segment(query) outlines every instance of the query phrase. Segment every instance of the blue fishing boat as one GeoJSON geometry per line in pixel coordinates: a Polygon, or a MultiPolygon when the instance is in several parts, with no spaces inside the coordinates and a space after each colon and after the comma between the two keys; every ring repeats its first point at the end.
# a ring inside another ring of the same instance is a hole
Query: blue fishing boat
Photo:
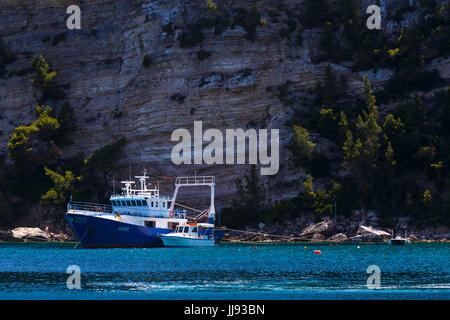
{"type": "MultiPolygon", "coordinates": [[[[110,200],[111,204],[107,205],[92,203],[70,201],[67,206],[66,218],[70,226],[74,231],[83,248],[116,248],[139,247],[158,247],[163,246],[161,235],[172,233],[180,225],[185,225],[193,221],[197,221],[208,214],[208,223],[214,225],[215,218],[214,195],[215,177],[211,176],[177,177],[175,181],[175,189],[173,197],[161,196],[157,185],[153,188],[148,188],[146,181],[149,178],[144,171],[144,176],[136,176],[140,182],[140,189],[132,189],[134,181],[121,181],[124,185],[122,194],[112,194],[110,200]],[[180,187],[197,187],[207,186],[211,188],[211,203],[209,208],[203,211],[196,217],[188,217],[186,210],[175,209],[175,205],[182,206],[175,202],[180,187]]],[[[223,237],[223,230],[216,229],[213,240],[217,243],[223,237]]]]}

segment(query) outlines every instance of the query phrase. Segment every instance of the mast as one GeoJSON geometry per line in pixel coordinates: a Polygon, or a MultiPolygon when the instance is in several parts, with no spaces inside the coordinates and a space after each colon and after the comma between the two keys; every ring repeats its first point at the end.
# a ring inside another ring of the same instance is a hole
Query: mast
{"type": "Polygon", "coordinates": [[[197,176],[195,172],[195,176],[183,177],[177,177],[175,183],[175,188],[174,193],[171,204],[169,210],[173,212],[175,203],[179,188],[188,186],[192,187],[199,186],[209,186],[211,191],[210,196],[211,197],[210,201],[210,205],[208,217],[208,223],[214,224],[215,218],[215,206],[214,202],[215,186],[215,176],[197,176]]]}
{"type": "Polygon", "coordinates": [[[140,183],[140,191],[143,192],[147,191],[147,189],[146,180],[150,178],[146,175],[148,170],[144,169],[144,172],[142,176],[135,176],[135,178],[139,179],[140,183]]]}

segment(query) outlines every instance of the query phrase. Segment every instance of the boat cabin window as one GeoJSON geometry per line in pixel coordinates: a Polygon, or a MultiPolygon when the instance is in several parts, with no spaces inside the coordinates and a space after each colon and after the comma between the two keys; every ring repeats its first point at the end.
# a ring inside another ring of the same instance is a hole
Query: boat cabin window
{"type": "Polygon", "coordinates": [[[162,207],[165,208],[165,204],[167,203],[163,202],[162,203],[162,207]]]}
{"type": "Polygon", "coordinates": [[[184,233],[188,233],[189,231],[189,227],[185,226],[187,227],[184,227],[184,233]]]}
{"type": "Polygon", "coordinates": [[[126,201],[121,201],[121,206],[126,206],[126,201]]]}
{"type": "Polygon", "coordinates": [[[171,205],[171,201],[167,201],[167,207],[169,208],[171,205]]]}
{"type": "Polygon", "coordinates": [[[197,233],[197,227],[194,227],[192,230],[193,233],[197,233]]]}
{"type": "Polygon", "coordinates": [[[148,204],[147,205],[147,200],[142,200],[141,203],[142,201],[142,206],[147,206],[148,204]]]}
{"type": "Polygon", "coordinates": [[[179,225],[178,224],[177,222],[168,222],[167,225],[169,229],[177,229],[175,228],[179,225]]]}
{"type": "Polygon", "coordinates": [[[145,226],[150,227],[155,227],[155,221],[146,221],[144,222],[145,226]]]}
{"type": "Polygon", "coordinates": [[[131,206],[131,201],[130,200],[126,200],[126,202],[127,206],[131,206]]]}
{"type": "Polygon", "coordinates": [[[183,231],[183,227],[178,227],[176,232],[178,233],[182,233],[183,231]]]}
{"type": "Polygon", "coordinates": [[[155,207],[158,207],[158,202],[155,202],[155,207]]]}
{"type": "Polygon", "coordinates": [[[151,207],[154,207],[154,203],[155,202],[151,201],[151,207]]]}
{"type": "Polygon", "coordinates": [[[132,206],[136,206],[136,201],[135,200],[131,200],[131,202],[132,206]]]}

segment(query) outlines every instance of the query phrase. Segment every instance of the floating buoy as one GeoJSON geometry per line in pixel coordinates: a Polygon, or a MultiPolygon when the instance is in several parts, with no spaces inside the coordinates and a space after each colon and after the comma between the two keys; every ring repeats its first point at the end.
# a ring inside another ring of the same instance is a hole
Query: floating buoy
{"type": "Polygon", "coordinates": [[[333,246],[330,242],[329,246],[332,247],[333,246]]]}
{"type": "Polygon", "coordinates": [[[360,249],[360,246],[357,246],[358,249],[360,249]]]}
{"type": "Polygon", "coordinates": [[[321,251],[319,250],[315,250],[315,254],[318,255],[322,254],[321,253],[321,251]]]}
{"type": "Polygon", "coordinates": [[[255,251],[257,248],[257,246],[254,246],[255,251]]]}
{"type": "Polygon", "coordinates": [[[307,249],[306,245],[304,248],[305,249],[307,249]]]}

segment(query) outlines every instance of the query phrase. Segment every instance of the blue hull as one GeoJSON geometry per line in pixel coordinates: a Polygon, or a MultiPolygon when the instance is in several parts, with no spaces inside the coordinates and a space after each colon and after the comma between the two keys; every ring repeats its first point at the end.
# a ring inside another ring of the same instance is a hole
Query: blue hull
{"type": "MultiPolygon", "coordinates": [[[[163,228],[145,227],[94,216],[75,214],[66,214],[66,219],[80,242],[84,248],[135,248],[160,247],[164,246],[159,236],[168,233],[173,232],[173,229],[163,228]]],[[[215,244],[219,243],[223,236],[224,231],[219,229],[214,231],[215,244]]]]}
{"type": "Polygon", "coordinates": [[[76,234],[78,239],[84,248],[124,248],[147,247],[162,247],[163,244],[158,235],[170,233],[173,229],[147,227],[130,224],[103,218],[99,217],[76,214],[66,214],[66,218],[69,224],[76,234]]]}

